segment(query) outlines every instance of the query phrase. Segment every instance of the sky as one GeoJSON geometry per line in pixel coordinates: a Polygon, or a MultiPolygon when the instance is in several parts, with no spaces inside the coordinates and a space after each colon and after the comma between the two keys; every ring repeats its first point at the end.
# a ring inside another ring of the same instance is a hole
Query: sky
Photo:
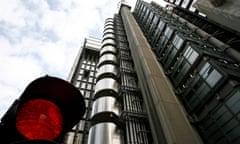
{"type": "MultiPolygon", "coordinates": [[[[0,118],[1,118],[13,101],[19,97],[29,83],[35,79],[46,75],[55,76],[66,80],[67,78],[76,56],[85,37],[91,36],[101,38],[105,19],[114,15],[117,11],[120,0],[1,0],[0,3],[0,82],[0,118]]],[[[129,4],[134,8],[136,0],[128,0],[129,4]]],[[[160,0],[155,1],[159,3],[160,0]]],[[[145,0],[149,2],[151,0],[145,0]]]]}

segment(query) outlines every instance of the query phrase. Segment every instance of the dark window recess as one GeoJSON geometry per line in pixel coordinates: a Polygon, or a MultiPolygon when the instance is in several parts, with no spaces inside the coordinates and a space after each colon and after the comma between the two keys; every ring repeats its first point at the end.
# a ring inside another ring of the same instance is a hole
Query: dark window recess
{"type": "Polygon", "coordinates": [[[90,72],[89,70],[85,70],[83,74],[83,77],[86,78],[89,76],[90,72]]]}

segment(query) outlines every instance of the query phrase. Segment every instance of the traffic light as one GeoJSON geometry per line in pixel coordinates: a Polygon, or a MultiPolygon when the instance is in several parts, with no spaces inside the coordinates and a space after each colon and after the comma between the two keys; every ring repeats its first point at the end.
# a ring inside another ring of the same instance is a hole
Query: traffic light
{"type": "Polygon", "coordinates": [[[15,143],[23,144],[37,143],[41,144],[45,143],[47,144],[57,140],[66,132],[70,130],[81,118],[84,114],[85,110],[85,105],[84,100],[79,90],[67,82],[61,79],[53,77],[48,76],[42,77],[35,80],[28,85],[22,94],[19,99],[15,100],[15,101],[2,118],[0,124],[0,143],[6,144],[15,143]]]}

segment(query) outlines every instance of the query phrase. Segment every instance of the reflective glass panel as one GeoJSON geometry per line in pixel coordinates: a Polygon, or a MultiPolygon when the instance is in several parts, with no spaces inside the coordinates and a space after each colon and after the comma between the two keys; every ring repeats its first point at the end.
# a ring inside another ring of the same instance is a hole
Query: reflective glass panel
{"type": "Polygon", "coordinates": [[[165,35],[169,38],[170,38],[173,32],[173,31],[174,30],[169,27],[167,27],[164,33],[164,35],[165,35]]]}
{"type": "Polygon", "coordinates": [[[222,78],[222,74],[221,74],[216,70],[215,69],[212,71],[211,72],[206,80],[208,84],[212,87],[214,87],[215,86],[217,82],[220,82],[218,81],[222,78]]]}
{"type": "Polygon", "coordinates": [[[204,78],[206,78],[207,77],[209,73],[208,73],[211,67],[209,63],[207,62],[200,71],[199,74],[204,78]]]}
{"type": "Polygon", "coordinates": [[[183,40],[179,35],[176,35],[172,43],[173,43],[173,44],[178,50],[183,44],[184,42],[184,38],[183,40]]]}
{"type": "Polygon", "coordinates": [[[187,50],[185,51],[184,56],[188,61],[190,64],[193,64],[198,57],[200,55],[192,48],[190,47],[192,46],[188,46],[187,50]]]}
{"type": "Polygon", "coordinates": [[[229,108],[230,106],[230,108],[234,113],[238,113],[240,110],[240,90],[237,91],[233,94],[231,98],[230,97],[226,103],[229,108]]]}

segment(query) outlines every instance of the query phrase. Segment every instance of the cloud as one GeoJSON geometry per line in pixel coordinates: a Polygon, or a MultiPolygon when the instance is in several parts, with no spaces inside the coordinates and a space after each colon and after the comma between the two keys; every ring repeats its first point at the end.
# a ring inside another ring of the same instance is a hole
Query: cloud
{"type": "Polygon", "coordinates": [[[90,34],[96,38],[96,34],[100,39],[103,28],[105,18],[113,16],[116,11],[119,0],[102,0],[98,1],[94,0],[90,0],[86,1],[82,0],[22,0],[18,1],[14,0],[10,0],[6,1],[0,1],[0,64],[1,68],[0,75],[0,88],[1,92],[0,97],[0,115],[1,117],[10,105],[23,91],[26,86],[33,80],[39,77],[47,74],[66,79],[79,49],[83,42],[84,38],[90,34]]]}
{"type": "MultiPolygon", "coordinates": [[[[0,74],[0,118],[10,105],[23,91],[26,86],[33,80],[46,74],[66,79],[76,56],[85,37],[90,36],[101,38],[101,35],[103,30],[104,20],[109,17],[113,17],[115,12],[116,14],[119,0],[40,0],[2,0],[0,3],[0,65],[1,69],[0,74]]],[[[134,5],[136,0],[129,0],[130,4],[134,5]]]]}

